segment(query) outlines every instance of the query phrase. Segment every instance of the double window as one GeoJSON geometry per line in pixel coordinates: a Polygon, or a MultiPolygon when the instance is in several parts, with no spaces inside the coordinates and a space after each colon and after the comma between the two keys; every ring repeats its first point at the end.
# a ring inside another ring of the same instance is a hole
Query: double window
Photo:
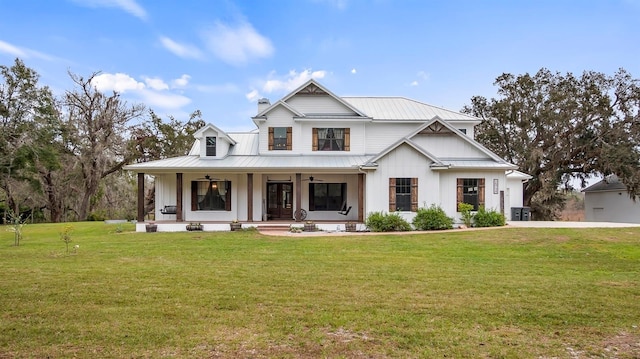
{"type": "Polygon", "coordinates": [[[485,178],[457,178],[457,203],[465,203],[473,205],[473,210],[476,211],[485,204],[485,178]]]}
{"type": "Polygon", "coordinates": [[[346,193],[347,184],[345,183],[309,183],[309,211],[341,211],[347,197],[346,193]]]}
{"type": "Polygon", "coordinates": [[[269,150],[292,150],[292,127],[269,127],[268,132],[269,137],[268,142],[269,146],[269,150]]]}
{"type": "Polygon", "coordinates": [[[192,211],[212,210],[227,211],[231,210],[231,181],[215,181],[191,181],[191,207],[192,211]]]}
{"type": "Polygon", "coordinates": [[[411,211],[413,212],[417,211],[418,205],[418,178],[389,178],[389,212],[402,211],[411,211]]]}
{"type": "Polygon", "coordinates": [[[314,151],[350,151],[350,128],[313,128],[312,133],[312,138],[313,142],[312,146],[314,151]]]}

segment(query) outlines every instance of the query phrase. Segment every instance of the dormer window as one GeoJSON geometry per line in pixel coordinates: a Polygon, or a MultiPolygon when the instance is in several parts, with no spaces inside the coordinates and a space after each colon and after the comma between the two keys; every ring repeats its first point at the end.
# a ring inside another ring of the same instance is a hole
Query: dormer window
{"type": "Polygon", "coordinates": [[[216,155],[216,137],[206,137],[206,156],[211,156],[215,157],[216,155]]]}

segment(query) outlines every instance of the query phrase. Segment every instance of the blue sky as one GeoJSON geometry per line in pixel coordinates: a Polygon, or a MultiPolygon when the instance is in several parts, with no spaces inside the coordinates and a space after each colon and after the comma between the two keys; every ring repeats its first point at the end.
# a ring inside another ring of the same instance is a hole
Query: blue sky
{"type": "Polygon", "coordinates": [[[411,0],[313,0],[233,1],[105,0],[0,0],[0,64],[11,65],[17,56],[41,75],[40,81],[60,95],[73,87],[67,71],[84,76],[100,71],[96,84],[103,91],[117,90],[130,103],[143,103],[164,118],[169,115],[182,119],[195,110],[200,110],[205,120],[228,132],[255,128],[250,117],[256,114],[257,98],[266,97],[274,102],[310,78],[315,78],[338,96],[401,96],[458,111],[475,95],[496,97],[495,78],[505,72],[516,74],[533,73],[544,67],[553,71],[580,73],[591,70],[612,74],[621,67],[640,78],[640,0],[439,1],[411,0]]]}

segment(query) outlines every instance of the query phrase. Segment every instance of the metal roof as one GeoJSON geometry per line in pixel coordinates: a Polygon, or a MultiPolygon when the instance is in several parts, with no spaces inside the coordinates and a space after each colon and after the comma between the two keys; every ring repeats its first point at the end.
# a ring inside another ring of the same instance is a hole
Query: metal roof
{"type": "Polygon", "coordinates": [[[263,170],[273,171],[299,169],[304,170],[329,170],[333,171],[348,170],[357,170],[359,166],[365,164],[370,156],[355,155],[351,156],[319,155],[307,155],[273,156],[269,155],[257,156],[250,155],[234,156],[228,156],[222,159],[208,159],[190,155],[160,160],[126,165],[124,169],[139,172],[161,172],[179,169],[187,172],[213,169],[234,172],[238,171],[242,172],[263,170]]]}
{"type": "MultiPolygon", "coordinates": [[[[235,141],[235,145],[231,146],[230,150],[229,155],[252,155],[257,156],[259,153],[259,147],[258,132],[248,132],[246,133],[228,133],[228,136],[235,141]]],[[[196,139],[190,150],[188,154],[189,155],[195,156],[200,154],[200,141],[196,139]]]]}
{"type": "Polygon", "coordinates": [[[610,175],[596,183],[582,190],[582,192],[597,192],[618,191],[616,192],[623,191],[628,191],[627,186],[620,181],[617,176],[610,175]]]}
{"type": "Polygon", "coordinates": [[[375,120],[400,121],[404,120],[425,121],[438,117],[446,121],[466,121],[481,122],[479,118],[453,111],[430,105],[413,100],[401,97],[342,97],[342,99],[371,117],[375,120]]]}
{"type": "Polygon", "coordinates": [[[516,169],[518,166],[505,162],[497,162],[490,159],[482,160],[484,159],[474,160],[470,159],[466,160],[458,160],[440,159],[441,163],[451,169],[498,169],[503,170],[516,169]]]}

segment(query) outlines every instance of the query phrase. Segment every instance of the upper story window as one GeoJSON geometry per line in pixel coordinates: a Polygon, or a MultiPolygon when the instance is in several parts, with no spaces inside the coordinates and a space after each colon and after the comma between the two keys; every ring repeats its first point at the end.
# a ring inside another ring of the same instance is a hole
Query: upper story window
{"type": "Polygon", "coordinates": [[[292,127],[269,127],[269,150],[292,150],[292,127]]]}
{"type": "Polygon", "coordinates": [[[206,156],[216,156],[216,137],[206,137],[206,156]]]}
{"type": "Polygon", "coordinates": [[[313,151],[350,151],[350,128],[313,128],[313,151]]]}

